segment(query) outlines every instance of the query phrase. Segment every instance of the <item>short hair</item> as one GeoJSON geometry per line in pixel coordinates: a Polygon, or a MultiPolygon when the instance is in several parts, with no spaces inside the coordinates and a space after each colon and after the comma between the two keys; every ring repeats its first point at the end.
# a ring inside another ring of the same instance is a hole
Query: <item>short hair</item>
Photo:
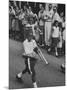
{"type": "Polygon", "coordinates": [[[55,26],[57,22],[59,24],[58,20],[55,20],[53,24],[53,26],[55,26]]]}

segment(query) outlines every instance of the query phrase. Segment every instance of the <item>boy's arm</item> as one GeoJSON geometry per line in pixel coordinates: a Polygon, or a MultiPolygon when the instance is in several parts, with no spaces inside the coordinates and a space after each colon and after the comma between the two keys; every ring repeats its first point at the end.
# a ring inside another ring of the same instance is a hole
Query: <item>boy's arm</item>
{"type": "Polygon", "coordinates": [[[34,42],[34,47],[33,51],[37,53],[37,55],[39,51],[39,47],[37,45],[35,39],[34,41],[33,44],[34,42]]]}
{"type": "Polygon", "coordinates": [[[33,47],[34,47],[33,51],[37,53],[38,49],[38,47],[35,40],[33,42],[33,47]]]}

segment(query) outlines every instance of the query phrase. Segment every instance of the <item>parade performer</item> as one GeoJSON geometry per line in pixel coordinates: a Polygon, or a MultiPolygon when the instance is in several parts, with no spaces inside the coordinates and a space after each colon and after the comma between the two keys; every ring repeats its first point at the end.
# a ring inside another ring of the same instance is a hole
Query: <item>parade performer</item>
{"type": "Polygon", "coordinates": [[[25,59],[25,63],[26,67],[23,71],[16,75],[18,76],[16,76],[18,80],[19,78],[21,80],[23,73],[24,75],[27,71],[31,76],[32,78],[33,87],[36,88],[37,88],[36,77],[35,69],[34,68],[37,61],[38,58],[39,60],[38,56],[40,56],[40,58],[45,60],[46,64],[48,64],[47,60],[46,60],[41,51],[38,47],[35,41],[32,36],[32,32],[30,33],[29,34],[29,35],[25,41],[23,43],[24,51],[25,51],[23,55],[23,56],[25,59]]]}
{"type": "Polygon", "coordinates": [[[27,71],[30,75],[31,74],[33,84],[34,88],[37,87],[36,79],[35,74],[36,76],[35,72],[34,67],[36,63],[37,59],[36,60],[37,54],[36,55],[37,51],[37,45],[35,41],[35,40],[32,39],[32,37],[31,32],[28,37],[23,43],[25,54],[24,52],[23,56],[25,59],[25,63],[26,67],[23,71],[18,74],[17,73],[17,78],[20,79],[22,78],[22,74],[26,73],[27,71]]]}

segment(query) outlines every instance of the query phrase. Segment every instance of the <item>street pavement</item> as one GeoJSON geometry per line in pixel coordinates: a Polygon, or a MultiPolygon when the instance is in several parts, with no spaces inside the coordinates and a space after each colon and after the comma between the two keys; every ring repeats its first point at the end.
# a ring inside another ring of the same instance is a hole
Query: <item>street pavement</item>
{"type": "MultiPolygon", "coordinates": [[[[41,49],[45,57],[49,63],[47,66],[44,61],[40,60],[38,60],[35,66],[36,76],[36,80],[38,87],[45,87],[60,86],[65,86],[65,74],[61,72],[61,70],[60,65],[65,62],[65,58],[64,56],[60,57],[59,58],[54,56],[55,55],[49,55],[46,51],[45,49],[41,49]]],[[[14,89],[29,88],[33,88],[31,77],[31,76],[27,73],[22,76],[22,82],[19,82],[16,78],[16,74],[20,72],[25,68],[24,59],[22,56],[23,51],[24,53],[23,47],[21,42],[19,42],[9,39],[9,87],[10,89],[14,89]]]]}

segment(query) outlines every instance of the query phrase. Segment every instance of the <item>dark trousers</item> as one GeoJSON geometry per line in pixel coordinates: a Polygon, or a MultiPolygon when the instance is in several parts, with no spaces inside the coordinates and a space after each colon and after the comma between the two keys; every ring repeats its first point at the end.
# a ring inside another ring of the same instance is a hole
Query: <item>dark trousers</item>
{"type": "Polygon", "coordinates": [[[23,27],[22,22],[23,21],[19,20],[19,24],[20,34],[20,38],[22,41],[23,43],[24,39],[24,25],[23,27]]]}
{"type": "Polygon", "coordinates": [[[29,63],[28,60],[28,58],[26,58],[25,61],[25,66],[26,66],[24,70],[23,69],[22,74],[25,74],[27,72],[31,75],[32,79],[32,82],[35,82],[36,81],[35,72],[34,65],[35,67],[36,59],[32,58],[29,59],[29,63]]]}
{"type": "Polygon", "coordinates": [[[44,44],[44,26],[39,26],[39,30],[40,29],[42,34],[40,34],[40,38],[39,41],[40,45],[44,44]]]}

